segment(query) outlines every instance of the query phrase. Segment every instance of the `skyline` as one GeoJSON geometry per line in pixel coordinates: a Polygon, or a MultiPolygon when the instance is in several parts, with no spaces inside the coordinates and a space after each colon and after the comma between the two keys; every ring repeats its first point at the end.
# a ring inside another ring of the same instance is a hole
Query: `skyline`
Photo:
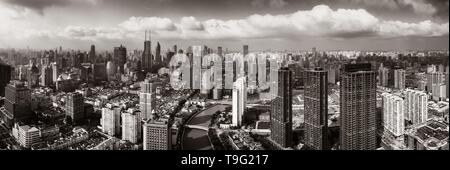
{"type": "Polygon", "coordinates": [[[201,0],[188,1],[170,0],[141,1],[135,0],[124,2],[113,0],[89,0],[75,1],[52,0],[22,1],[0,0],[0,20],[2,24],[0,28],[0,48],[22,48],[45,49],[59,47],[88,50],[93,43],[100,50],[109,50],[122,44],[129,49],[143,49],[144,30],[152,30],[152,43],[160,42],[163,51],[175,44],[182,48],[193,45],[221,46],[225,48],[240,49],[243,44],[250,44],[252,51],[269,49],[278,50],[302,50],[320,46],[322,50],[409,50],[413,49],[448,50],[449,45],[448,5],[448,1],[422,0],[414,1],[406,0],[392,1],[386,0],[375,3],[363,0],[313,1],[270,0],[220,1],[213,2],[201,0]],[[271,41],[276,43],[266,43],[271,41]]]}

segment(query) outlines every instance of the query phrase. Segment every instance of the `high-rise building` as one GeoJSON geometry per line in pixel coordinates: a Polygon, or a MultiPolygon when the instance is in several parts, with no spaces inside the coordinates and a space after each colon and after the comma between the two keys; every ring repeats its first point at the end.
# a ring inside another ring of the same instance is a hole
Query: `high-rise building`
{"type": "Polygon", "coordinates": [[[96,64],[96,58],[95,45],[91,45],[91,49],[89,53],[89,59],[91,63],[92,64],[96,64]]]}
{"type": "Polygon", "coordinates": [[[447,65],[446,70],[446,78],[445,82],[446,86],[446,94],[447,98],[450,98],[449,91],[450,93],[449,87],[449,83],[450,81],[449,76],[450,74],[449,69],[449,65],[447,65]]]}
{"type": "Polygon", "coordinates": [[[11,78],[11,66],[0,63],[0,96],[5,96],[5,86],[10,82],[11,78]]]}
{"type": "Polygon", "coordinates": [[[305,72],[304,83],[304,108],[305,138],[304,136],[305,143],[309,148],[317,150],[327,150],[331,148],[329,147],[328,134],[328,77],[327,79],[328,73],[322,69],[318,68],[313,70],[309,70],[305,72]]]}
{"type": "Polygon", "coordinates": [[[141,65],[142,70],[147,71],[148,71],[152,68],[153,62],[151,48],[151,32],[149,33],[150,35],[150,39],[147,39],[147,30],[145,33],[144,50],[142,54],[141,65]]]}
{"type": "Polygon", "coordinates": [[[380,67],[379,72],[379,80],[378,82],[380,86],[384,87],[388,87],[389,79],[389,69],[384,67],[380,67]]]}
{"type": "Polygon", "coordinates": [[[371,64],[348,64],[344,66],[341,77],[340,96],[340,137],[341,149],[346,150],[375,150],[376,148],[376,91],[376,73],[372,69],[371,64]]]}
{"type": "Polygon", "coordinates": [[[122,115],[122,140],[127,140],[131,142],[132,143],[137,143],[141,141],[142,139],[142,125],[140,117],[140,112],[136,111],[133,111],[129,112],[123,112],[122,115]]]}
{"type": "Polygon", "coordinates": [[[106,67],[106,69],[108,80],[114,79],[114,78],[116,74],[117,68],[115,64],[113,63],[115,62],[109,61],[108,60],[106,67]]]}
{"type": "Polygon", "coordinates": [[[383,116],[383,124],[384,128],[391,132],[394,136],[398,137],[404,135],[405,125],[404,110],[405,104],[403,98],[400,97],[389,93],[383,93],[382,96],[382,100],[383,106],[382,104],[383,116]]]}
{"type": "Polygon", "coordinates": [[[405,74],[406,76],[405,71],[406,70],[400,69],[395,69],[394,72],[394,88],[397,89],[401,90],[405,89],[405,81],[406,79],[405,74]]]}
{"type": "Polygon", "coordinates": [[[20,126],[17,124],[15,124],[13,129],[12,130],[13,135],[16,139],[17,141],[22,147],[29,148],[34,144],[39,142],[40,140],[40,131],[36,127],[32,127],[27,125],[20,126]]]}
{"type": "Polygon", "coordinates": [[[139,93],[140,107],[141,114],[142,118],[148,120],[152,119],[153,104],[155,99],[154,98],[154,91],[155,87],[153,87],[153,83],[149,81],[151,80],[145,79],[143,83],[141,85],[141,92],[139,93]]]}
{"type": "Polygon", "coordinates": [[[292,121],[292,72],[289,68],[285,67],[281,67],[278,71],[278,94],[272,102],[270,120],[271,118],[271,133],[270,137],[276,144],[281,146],[281,147],[285,148],[293,146],[292,121]]]}
{"type": "Polygon", "coordinates": [[[241,126],[242,122],[242,117],[243,117],[246,106],[246,101],[247,97],[246,86],[245,77],[240,77],[242,78],[238,78],[234,84],[232,99],[233,103],[232,104],[232,125],[235,126],[241,126]]]}
{"type": "Polygon", "coordinates": [[[46,87],[47,87],[53,84],[53,79],[52,75],[53,71],[51,67],[49,66],[43,66],[42,69],[40,85],[46,87]]]}
{"type": "Polygon", "coordinates": [[[57,63],[55,62],[53,63],[52,64],[52,79],[53,83],[56,83],[58,79],[59,74],[58,67],[57,63]]]}
{"type": "Polygon", "coordinates": [[[410,89],[406,89],[405,92],[405,104],[406,102],[405,111],[405,119],[410,121],[414,124],[419,124],[428,120],[428,97],[426,93],[424,92],[410,89]]]}
{"type": "Polygon", "coordinates": [[[155,63],[161,64],[160,63],[162,62],[161,57],[161,47],[159,42],[157,42],[157,45],[155,51],[155,63]]]}
{"type": "Polygon", "coordinates": [[[122,74],[124,73],[124,64],[126,63],[127,59],[127,49],[123,46],[122,45],[118,47],[114,47],[114,60],[115,60],[118,67],[118,72],[122,74]]]}
{"type": "Polygon", "coordinates": [[[121,131],[120,121],[121,115],[121,108],[119,107],[115,107],[110,104],[107,104],[107,106],[103,108],[102,109],[102,115],[101,119],[102,131],[103,132],[111,136],[116,136],[120,135],[121,131]]]}
{"type": "Polygon", "coordinates": [[[84,99],[82,95],[82,94],[74,92],[75,93],[70,93],[67,95],[65,108],[66,116],[68,116],[70,117],[73,124],[79,124],[83,121],[84,117],[84,99]]]}
{"type": "Polygon", "coordinates": [[[160,118],[162,119],[155,120],[151,120],[143,125],[143,149],[146,150],[171,150],[172,141],[171,122],[167,119],[160,118]]]}
{"type": "Polygon", "coordinates": [[[428,73],[426,77],[427,77],[427,93],[433,93],[433,86],[436,85],[440,85],[442,82],[442,75],[443,77],[442,73],[438,72],[430,72],[432,73],[428,73]]]}
{"type": "Polygon", "coordinates": [[[31,93],[28,87],[24,85],[24,82],[13,80],[5,87],[5,94],[4,103],[5,111],[2,116],[4,121],[8,127],[12,127],[15,122],[25,120],[32,117],[32,113],[30,109],[31,101],[31,93]]]}

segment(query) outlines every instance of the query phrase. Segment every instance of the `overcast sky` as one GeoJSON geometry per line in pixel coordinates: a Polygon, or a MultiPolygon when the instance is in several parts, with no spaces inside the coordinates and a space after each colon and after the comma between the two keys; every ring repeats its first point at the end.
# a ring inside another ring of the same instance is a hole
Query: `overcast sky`
{"type": "Polygon", "coordinates": [[[176,44],[181,47],[192,45],[208,45],[214,48],[221,46],[232,49],[241,49],[243,44],[248,44],[251,50],[275,49],[282,50],[306,50],[316,47],[320,50],[343,50],[444,49],[449,49],[448,0],[0,0],[0,48],[12,47],[17,48],[52,48],[59,47],[77,49],[88,49],[92,43],[99,49],[111,49],[115,46],[124,45],[129,49],[143,49],[144,29],[151,29],[153,45],[159,40],[164,50],[176,44]]]}

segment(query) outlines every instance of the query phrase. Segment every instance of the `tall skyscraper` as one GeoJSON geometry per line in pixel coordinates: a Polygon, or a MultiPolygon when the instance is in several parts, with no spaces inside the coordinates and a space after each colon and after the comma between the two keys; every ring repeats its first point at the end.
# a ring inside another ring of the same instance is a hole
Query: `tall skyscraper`
{"type": "Polygon", "coordinates": [[[285,148],[293,146],[292,127],[292,72],[289,68],[285,67],[281,67],[278,71],[278,94],[272,102],[270,120],[271,118],[271,133],[270,138],[280,146],[285,148]]]}
{"type": "Polygon", "coordinates": [[[171,122],[167,119],[161,119],[163,118],[156,120],[151,120],[143,125],[143,149],[146,150],[171,150],[172,140],[171,126],[171,122]]]}
{"type": "Polygon", "coordinates": [[[107,106],[103,108],[102,109],[102,115],[101,120],[102,132],[103,132],[111,136],[115,136],[120,135],[121,131],[121,125],[120,127],[121,120],[120,122],[121,114],[121,108],[112,106],[111,104],[107,104],[107,106]]]}
{"type": "Polygon", "coordinates": [[[406,89],[405,92],[405,100],[406,104],[405,109],[405,118],[406,120],[410,120],[413,124],[419,124],[428,120],[428,95],[424,92],[410,89],[406,89]]]}
{"type": "Polygon", "coordinates": [[[341,149],[346,150],[376,150],[376,73],[371,70],[371,64],[348,64],[344,66],[341,77],[340,96],[340,137],[341,149]]]}
{"type": "Polygon", "coordinates": [[[91,63],[92,64],[96,64],[96,58],[95,45],[91,45],[91,49],[89,53],[89,59],[91,63]]]}
{"type": "Polygon", "coordinates": [[[247,93],[246,86],[245,77],[240,77],[242,78],[238,78],[234,84],[232,99],[233,103],[232,104],[232,125],[235,126],[241,126],[242,122],[242,118],[246,107],[247,93]]]}
{"type": "Polygon", "coordinates": [[[382,96],[382,100],[383,106],[382,104],[383,116],[383,125],[385,129],[391,132],[394,136],[398,137],[403,135],[404,134],[405,126],[404,121],[405,123],[404,112],[405,106],[404,101],[401,97],[388,93],[383,93],[382,96]]]}
{"type": "Polygon", "coordinates": [[[329,145],[328,136],[328,96],[327,92],[328,90],[328,86],[327,79],[328,73],[322,69],[318,68],[313,70],[309,70],[305,72],[304,83],[304,111],[305,135],[304,139],[306,145],[312,149],[319,150],[326,150],[330,149],[329,145]]]}
{"type": "Polygon", "coordinates": [[[56,62],[55,62],[51,64],[52,68],[52,79],[53,83],[56,83],[59,75],[58,66],[56,62]]]}
{"type": "Polygon", "coordinates": [[[131,142],[132,143],[137,143],[141,141],[142,139],[142,134],[141,129],[142,131],[142,125],[140,117],[140,112],[136,111],[132,111],[130,112],[123,112],[122,115],[122,140],[127,140],[131,142]]]}
{"type": "Polygon", "coordinates": [[[70,117],[73,124],[79,124],[83,121],[84,117],[84,99],[82,95],[82,94],[74,92],[67,95],[65,108],[66,116],[68,116],[70,117]]]}
{"type": "Polygon", "coordinates": [[[379,78],[378,82],[380,86],[384,87],[388,87],[389,79],[389,69],[384,67],[380,67],[378,76],[379,78]]]}
{"type": "Polygon", "coordinates": [[[52,68],[49,66],[43,66],[42,69],[41,74],[41,78],[40,85],[45,87],[49,86],[53,84],[53,75],[52,77],[53,72],[52,68]]]}
{"type": "Polygon", "coordinates": [[[20,121],[25,120],[31,117],[32,117],[32,113],[30,109],[31,95],[30,89],[26,86],[25,87],[24,82],[13,80],[5,87],[5,98],[4,103],[5,111],[3,116],[2,116],[8,127],[12,127],[15,121],[20,121]]]}
{"type": "Polygon", "coordinates": [[[145,32],[144,50],[142,54],[141,65],[142,70],[147,71],[148,71],[152,68],[153,62],[151,50],[151,32],[149,33],[150,35],[150,39],[147,39],[147,31],[145,31],[145,32]]]}
{"type": "Polygon", "coordinates": [[[161,47],[159,42],[157,42],[157,45],[155,51],[155,63],[160,64],[162,62],[161,57],[161,47]]]}
{"type": "Polygon", "coordinates": [[[140,105],[141,115],[143,119],[147,119],[148,120],[152,119],[152,109],[154,101],[154,90],[153,83],[151,82],[147,79],[145,79],[143,83],[141,85],[141,91],[139,94],[140,105]]]}
{"type": "Polygon", "coordinates": [[[122,74],[124,73],[124,64],[126,63],[127,59],[127,49],[123,46],[122,45],[118,47],[114,47],[114,60],[115,60],[118,67],[118,72],[122,74]]]}
{"type": "Polygon", "coordinates": [[[404,90],[405,88],[406,73],[405,70],[401,69],[395,69],[394,72],[394,87],[395,89],[404,90]]]}
{"type": "Polygon", "coordinates": [[[449,76],[450,74],[449,69],[449,65],[447,65],[446,70],[446,78],[445,82],[446,86],[446,94],[447,98],[450,98],[449,91],[450,93],[449,87],[450,89],[449,84],[450,81],[449,76]]]}
{"type": "Polygon", "coordinates": [[[5,86],[10,82],[11,78],[11,66],[0,63],[0,96],[5,96],[5,86]]]}

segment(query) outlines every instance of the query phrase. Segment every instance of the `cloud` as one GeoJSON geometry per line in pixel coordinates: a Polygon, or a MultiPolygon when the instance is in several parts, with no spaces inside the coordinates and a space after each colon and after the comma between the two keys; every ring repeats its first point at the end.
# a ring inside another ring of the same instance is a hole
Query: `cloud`
{"type": "Polygon", "coordinates": [[[141,31],[151,29],[149,30],[160,31],[172,31],[176,29],[176,27],[172,20],[167,18],[149,17],[132,17],[118,25],[126,30],[133,31],[141,31]]]}
{"type": "Polygon", "coordinates": [[[73,4],[83,4],[94,5],[98,4],[100,0],[4,0],[5,2],[14,6],[18,6],[23,7],[34,10],[35,11],[42,15],[44,14],[44,9],[52,7],[58,7],[67,6],[73,4]]]}
{"type": "Polygon", "coordinates": [[[267,6],[273,8],[282,8],[289,4],[284,0],[252,0],[250,3],[251,6],[254,7],[258,8],[262,8],[267,6]]]}

